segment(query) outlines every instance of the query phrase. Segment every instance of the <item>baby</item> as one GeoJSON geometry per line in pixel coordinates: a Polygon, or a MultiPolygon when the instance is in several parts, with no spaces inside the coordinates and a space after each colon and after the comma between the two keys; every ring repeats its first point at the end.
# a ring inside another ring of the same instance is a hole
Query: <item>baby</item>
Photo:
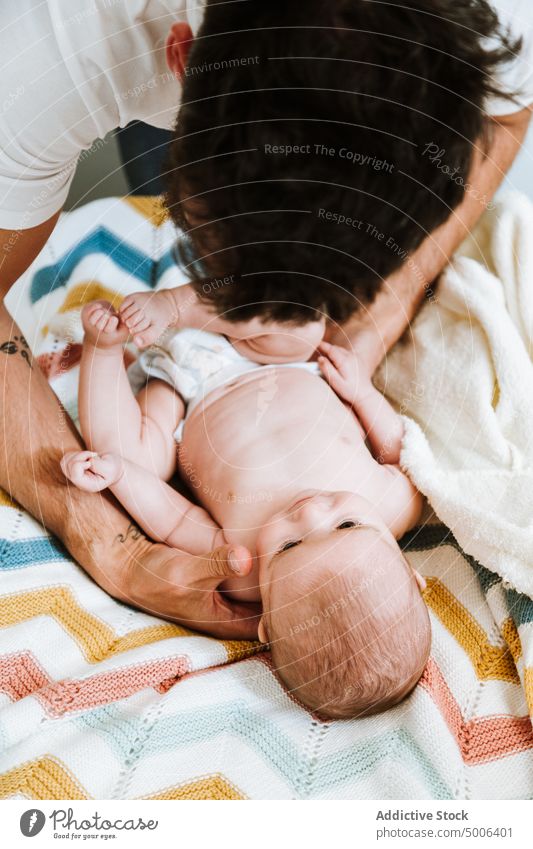
{"type": "MultiPolygon", "coordinates": [[[[401,421],[380,395],[359,383],[354,357],[342,349],[320,341],[318,362],[306,362],[324,328],[316,321],[307,328],[254,326],[255,338],[240,324],[233,344],[223,336],[196,330],[164,331],[151,319],[147,303],[136,304],[132,295],[117,313],[106,301],[92,302],[81,313],[85,332],[80,375],[79,405],[82,434],[91,451],[71,452],[62,459],[63,473],[76,485],[95,492],[108,487],[151,538],[192,553],[205,553],[223,542],[246,546],[255,560],[250,576],[225,581],[220,589],[240,599],[263,601],[259,638],[270,643],[275,670],[292,694],[311,709],[329,717],[366,716],[397,704],[411,691],[422,674],[430,649],[430,619],[420,592],[424,579],[409,567],[396,541],[419,519],[422,498],[397,465],[402,434],[401,421]],[[135,397],[123,362],[123,345],[131,331],[142,345],[159,338],[160,344],[142,352],[132,371],[151,377],[135,397]],[[166,483],[178,469],[201,506],[194,504],[166,483]],[[302,351],[301,362],[287,361],[296,351],[302,351]],[[264,365],[271,356],[278,364],[264,365]]],[[[167,313],[172,295],[156,293],[167,313]]],[[[183,310],[178,307],[174,324],[179,327],[183,310]]]]}

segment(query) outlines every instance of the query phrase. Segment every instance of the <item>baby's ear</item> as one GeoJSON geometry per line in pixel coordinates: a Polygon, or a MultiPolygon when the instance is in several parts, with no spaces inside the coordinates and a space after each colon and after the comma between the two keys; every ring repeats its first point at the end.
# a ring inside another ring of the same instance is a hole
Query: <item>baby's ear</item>
{"type": "Polygon", "coordinates": [[[258,627],[258,638],[261,643],[268,643],[269,641],[268,635],[266,629],[265,622],[265,618],[261,617],[258,627]]]}

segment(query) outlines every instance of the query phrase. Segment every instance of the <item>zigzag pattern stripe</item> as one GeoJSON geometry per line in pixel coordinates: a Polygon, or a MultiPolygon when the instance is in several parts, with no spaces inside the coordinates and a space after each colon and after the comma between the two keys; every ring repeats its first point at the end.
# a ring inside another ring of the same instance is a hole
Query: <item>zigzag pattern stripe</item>
{"type": "Polygon", "coordinates": [[[153,289],[168,269],[176,264],[173,253],[170,249],[157,261],[131,245],[104,226],[100,226],[81,239],[73,248],[69,250],[56,262],[40,269],[35,273],[31,284],[30,293],[31,302],[34,304],[57,289],[65,285],[81,261],[88,256],[98,254],[108,257],[114,264],[133,277],[140,283],[153,289]]]}
{"type": "MultiPolygon", "coordinates": [[[[97,663],[109,657],[141,646],[175,637],[199,637],[205,640],[210,639],[176,624],[163,622],[159,624],[134,630],[122,636],[117,636],[113,629],[91,614],[81,606],[70,589],[63,586],[60,586],[0,597],[0,621],[5,626],[28,620],[36,616],[48,615],[54,617],[77,643],[89,663],[97,663]]],[[[259,643],[227,640],[218,642],[225,647],[228,662],[248,656],[263,648],[259,643]]]]}
{"type": "Polygon", "coordinates": [[[424,594],[425,601],[469,656],[478,677],[485,680],[492,679],[498,679],[515,683],[520,683],[519,676],[510,651],[508,647],[493,646],[489,642],[486,634],[471,614],[439,580],[434,578],[427,578],[427,588],[424,594]]]}
{"type": "Polygon", "coordinates": [[[20,539],[15,541],[0,539],[0,570],[10,570],[24,568],[50,562],[70,562],[70,556],[59,540],[54,537],[35,537],[37,538],[20,539]]]}

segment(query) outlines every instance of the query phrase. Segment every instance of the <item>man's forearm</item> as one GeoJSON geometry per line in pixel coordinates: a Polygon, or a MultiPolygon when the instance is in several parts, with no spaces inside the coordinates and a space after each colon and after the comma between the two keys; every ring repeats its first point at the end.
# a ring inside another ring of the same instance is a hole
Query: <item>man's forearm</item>
{"type": "Polygon", "coordinates": [[[428,235],[422,244],[404,263],[401,268],[385,281],[382,289],[368,309],[357,314],[343,327],[336,341],[342,344],[352,344],[356,351],[365,350],[371,373],[375,369],[385,354],[400,337],[412,319],[425,296],[432,297],[431,285],[444,268],[455,251],[477,222],[513,161],[524,139],[531,115],[528,109],[508,119],[492,120],[493,135],[487,157],[483,158],[479,149],[476,149],[467,188],[462,202],[442,225],[428,235]]]}
{"type": "Polygon", "coordinates": [[[117,595],[119,563],[123,553],[118,543],[113,550],[113,540],[120,534],[126,535],[131,521],[110,495],[85,493],[73,486],[64,478],[59,462],[65,452],[82,448],[82,441],[72,422],[50,387],[18,327],[3,304],[0,304],[0,378],[2,389],[0,417],[0,485],[40,522],[61,539],[72,554],[100,585],[113,595],[117,595]],[[112,569],[116,558],[117,570],[112,569]]]}

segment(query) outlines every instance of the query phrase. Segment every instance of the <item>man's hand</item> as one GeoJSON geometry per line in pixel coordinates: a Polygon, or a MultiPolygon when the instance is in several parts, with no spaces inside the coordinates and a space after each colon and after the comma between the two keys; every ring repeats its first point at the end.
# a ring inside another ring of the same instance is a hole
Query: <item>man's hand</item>
{"type": "MultiPolygon", "coordinates": [[[[139,530],[107,490],[101,493],[84,492],[67,481],[59,466],[63,454],[84,449],[77,430],[48,383],[14,320],[2,302],[0,306],[0,380],[3,388],[0,414],[0,486],[41,523],[60,538],[73,557],[106,592],[124,602],[133,604],[151,613],[226,638],[254,638],[257,634],[257,608],[228,603],[215,589],[228,576],[249,573],[252,558],[246,550],[236,549],[237,568],[233,570],[229,558],[229,546],[202,557],[187,555],[163,545],[150,542],[139,530]]],[[[10,286],[29,265],[45,243],[57,218],[56,214],[44,225],[14,233],[0,230],[0,295],[5,294],[10,286]]]]}
{"type": "Polygon", "coordinates": [[[218,638],[256,640],[260,613],[260,605],[233,602],[221,595],[217,588],[227,578],[246,577],[252,568],[252,556],[244,546],[223,546],[203,556],[192,556],[160,544],[151,544],[134,524],[130,524],[127,532],[115,539],[113,550],[122,549],[128,561],[121,575],[119,592],[114,594],[122,601],[140,608],[153,615],[162,616],[194,630],[204,631],[218,638]]]}

